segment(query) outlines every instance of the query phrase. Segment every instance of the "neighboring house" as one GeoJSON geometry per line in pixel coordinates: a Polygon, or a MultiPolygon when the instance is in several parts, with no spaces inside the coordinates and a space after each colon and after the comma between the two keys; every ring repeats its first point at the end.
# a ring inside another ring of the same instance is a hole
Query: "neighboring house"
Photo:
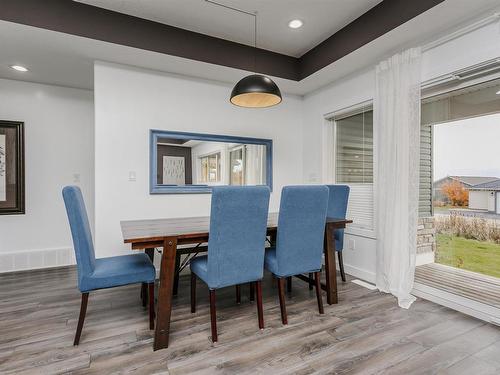
{"type": "Polygon", "coordinates": [[[497,177],[470,176],[469,176],[448,176],[438,180],[433,183],[433,200],[436,201],[441,202],[444,204],[448,204],[450,203],[446,195],[442,191],[443,185],[450,183],[454,181],[457,181],[467,189],[470,190],[470,188],[479,184],[487,183],[499,180],[497,177]]]}
{"type": "Polygon", "coordinates": [[[496,180],[484,183],[478,184],[468,188],[469,192],[469,209],[486,210],[500,215],[500,179],[496,179],[496,180]]]}

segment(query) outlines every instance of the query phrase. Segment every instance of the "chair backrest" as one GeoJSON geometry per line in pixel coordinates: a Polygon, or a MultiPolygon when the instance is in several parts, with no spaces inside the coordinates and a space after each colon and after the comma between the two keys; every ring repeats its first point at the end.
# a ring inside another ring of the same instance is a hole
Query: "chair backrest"
{"type": "Polygon", "coordinates": [[[287,186],[282,189],[278,225],[276,248],[276,254],[279,273],[284,276],[294,275],[312,270],[319,270],[321,266],[324,241],[324,236],[328,199],[328,188],[323,185],[311,185],[309,186],[287,186]]]}
{"type": "Polygon", "coordinates": [[[67,186],[63,188],[62,193],[71,230],[77,264],[79,285],[81,285],[81,281],[83,277],[91,275],[95,268],[95,255],[92,237],[86,209],[82,194],[80,188],[76,186],[67,186]]]}
{"type": "MultiPolygon", "coordinates": [[[[346,185],[327,185],[329,192],[329,198],[327,216],[328,217],[343,219],[345,219],[347,211],[349,194],[350,192],[350,187],[346,185]]],[[[336,250],[340,252],[343,248],[344,236],[344,229],[337,229],[335,232],[336,246],[336,250]]]]}
{"type": "Polygon", "coordinates": [[[270,191],[267,186],[218,186],[212,188],[212,193],[208,250],[208,261],[207,268],[209,285],[220,287],[239,284],[258,280],[263,277],[263,269],[270,191]]]}

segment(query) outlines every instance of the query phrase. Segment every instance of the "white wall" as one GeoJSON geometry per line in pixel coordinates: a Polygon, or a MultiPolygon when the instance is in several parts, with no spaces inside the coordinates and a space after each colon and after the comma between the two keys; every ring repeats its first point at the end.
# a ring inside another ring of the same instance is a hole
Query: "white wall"
{"type": "MultiPolygon", "coordinates": [[[[375,82],[375,65],[379,62],[374,60],[372,68],[357,72],[353,74],[305,96],[304,100],[303,177],[304,181],[309,183],[328,182],[327,163],[327,142],[331,142],[331,137],[327,131],[327,125],[324,119],[326,114],[336,111],[373,99],[375,82]]],[[[499,22],[494,22],[428,50],[423,53],[422,70],[422,77],[423,81],[495,58],[500,57],[500,43],[499,22]]],[[[370,281],[374,280],[375,276],[376,258],[375,254],[376,239],[347,234],[345,244],[344,261],[346,265],[346,271],[370,281]],[[349,244],[354,244],[349,240],[354,240],[355,250],[349,249],[349,244]]]]}
{"type": "Polygon", "coordinates": [[[230,86],[217,83],[105,63],[96,63],[94,71],[95,87],[95,192],[96,253],[98,257],[127,253],[129,246],[124,245],[119,224],[120,220],[209,215],[210,194],[188,195],[149,195],[149,129],[154,128],[158,129],[266,138],[273,139],[274,189],[271,198],[271,209],[278,209],[281,186],[302,183],[302,100],[298,97],[285,96],[282,104],[276,107],[256,110],[239,108],[229,104],[230,86]],[[129,171],[136,171],[136,181],[129,182],[129,171]]]}
{"type": "Polygon", "coordinates": [[[79,174],[80,183],[86,199],[91,220],[93,216],[93,176],[93,94],[89,91],[0,79],[0,119],[25,122],[25,155],[26,215],[0,216],[0,272],[63,265],[73,263],[73,252],[70,234],[61,194],[62,187],[68,184],[74,184],[75,174],[79,174]]]}

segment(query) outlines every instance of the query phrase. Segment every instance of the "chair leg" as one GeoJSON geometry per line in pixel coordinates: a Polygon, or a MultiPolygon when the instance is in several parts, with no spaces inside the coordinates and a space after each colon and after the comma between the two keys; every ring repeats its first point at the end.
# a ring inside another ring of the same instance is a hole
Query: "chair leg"
{"type": "Polygon", "coordinates": [[[263,307],[262,296],[262,291],[261,282],[260,280],[255,282],[257,299],[257,305],[258,315],[259,327],[262,331],[264,328],[263,307]]]}
{"type": "Polygon", "coordinates": [[[278,287],[280,306],[282,322],[284,325],[288,324],[287,317],[286,307],[285,302],[285,278],[278,278],[278,287]]]}
{"type": "Polygon", "coordinates": [[[147,285],[146,283],[142,283],[141,286],[141,294],[142,306],[145,307],[146,307],[147,303],[147,285]]]}
{"type": "Polygon", "coordinates": [[[194,272],[191,272],[191,313],[195,313],[196,311],[196,276],[194,272]]]}
{"type": "Polygon", "coordinates": [[[337,251],[338,261],[339,261],[339,265],[341,276],[343,282],[346,282],[346,278],[344,270],[343,260],[342,251],[337,251]]]}
{"type": "Polygon", "coordinates": [[[173,286],[173,295],[177,295],[178,294],[178,290],[180,271],[180,264],[181,258],[180,254],[177,253],[176,255],[175,266],[174,281],[173,286]]]}
{"type": "Polygon", "coordinates": [[[77,326],[77,328],[74,340],[74,344],[75,346],[79,344],[81,334],[86,314],[88,300],[89,294],[88,292],[81,294],[81,304],[79,318],[77,326]]]}
{"type": "Polygon", "coordinates": [[[254,301],[255,299],[255,295],[254,284],[252,283],[250,283],[250,301],[254,301]]]}
{"type": "Polygon", "coordinates": [[[322,300],[321,291],[320,276],[320,272],[315,272],[314,277],[315,275],[315,285],[317,300],[319,312],[320,314],[324,314],[323,302],[322,300]]]}
{"type": "Polygon", "coordinates": [[[218,341],[217,329],[216,320],[216,307],[215,290],[211,290],[209,291],[210,303],[210,310],[211,324],[212,342],[214,343],[218,341]]]}
{"type": "Polygon", "coordinates": [[[240,285],[236,285],[235,287],[236,291],[236,303],[239,304],[241,303],[241,287],[240,285]]]}
{"type": "Polygon", "coordinates": [[[148,284],[149,290],[148,301],[149,299],[149,316],[150,330],[154,329],[155,309],[155,283],[153,282],[148,284]]]}
{"type": "Polygon", "coordinates": [[[287,278],[287,292],[290,293],[292,292],[292,278],[291,276],[287,278]]]}
{"type": "Polygon", "coordinates": [[[312,290],[313,288],[313,273],[309,273],[309,290],[312,290]]]}

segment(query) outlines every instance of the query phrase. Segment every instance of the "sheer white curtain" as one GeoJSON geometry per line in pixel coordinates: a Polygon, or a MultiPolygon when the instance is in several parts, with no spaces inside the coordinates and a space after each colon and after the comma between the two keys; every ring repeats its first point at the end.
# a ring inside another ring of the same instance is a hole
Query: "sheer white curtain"
{"type": "Polygon", "coordinates": [[[258,185],[265,184],[264,178],[263,176],[264,172],[265,150],[264,146],[260,145],[254,145],[250,144],[245,146],[246,147],[245,160],[245,185],[258,185]]]}
{"type": "Polygon", "coordinates": [[[377,269],[376,282],[379,289],[384,292],[391,293],[396,296],[400,307],[407,308],[416,300],[410,293],[413,287],[415,267],[418,213],[419,178],[420,112],[421,71],[420,67],[421,57],[421,48],[414,48],[395,55],[389,59],[380,63],[376,69],[376,91],[374,101],[374,119],[377,162],[376,182],[377,240],[377,269]]]}

